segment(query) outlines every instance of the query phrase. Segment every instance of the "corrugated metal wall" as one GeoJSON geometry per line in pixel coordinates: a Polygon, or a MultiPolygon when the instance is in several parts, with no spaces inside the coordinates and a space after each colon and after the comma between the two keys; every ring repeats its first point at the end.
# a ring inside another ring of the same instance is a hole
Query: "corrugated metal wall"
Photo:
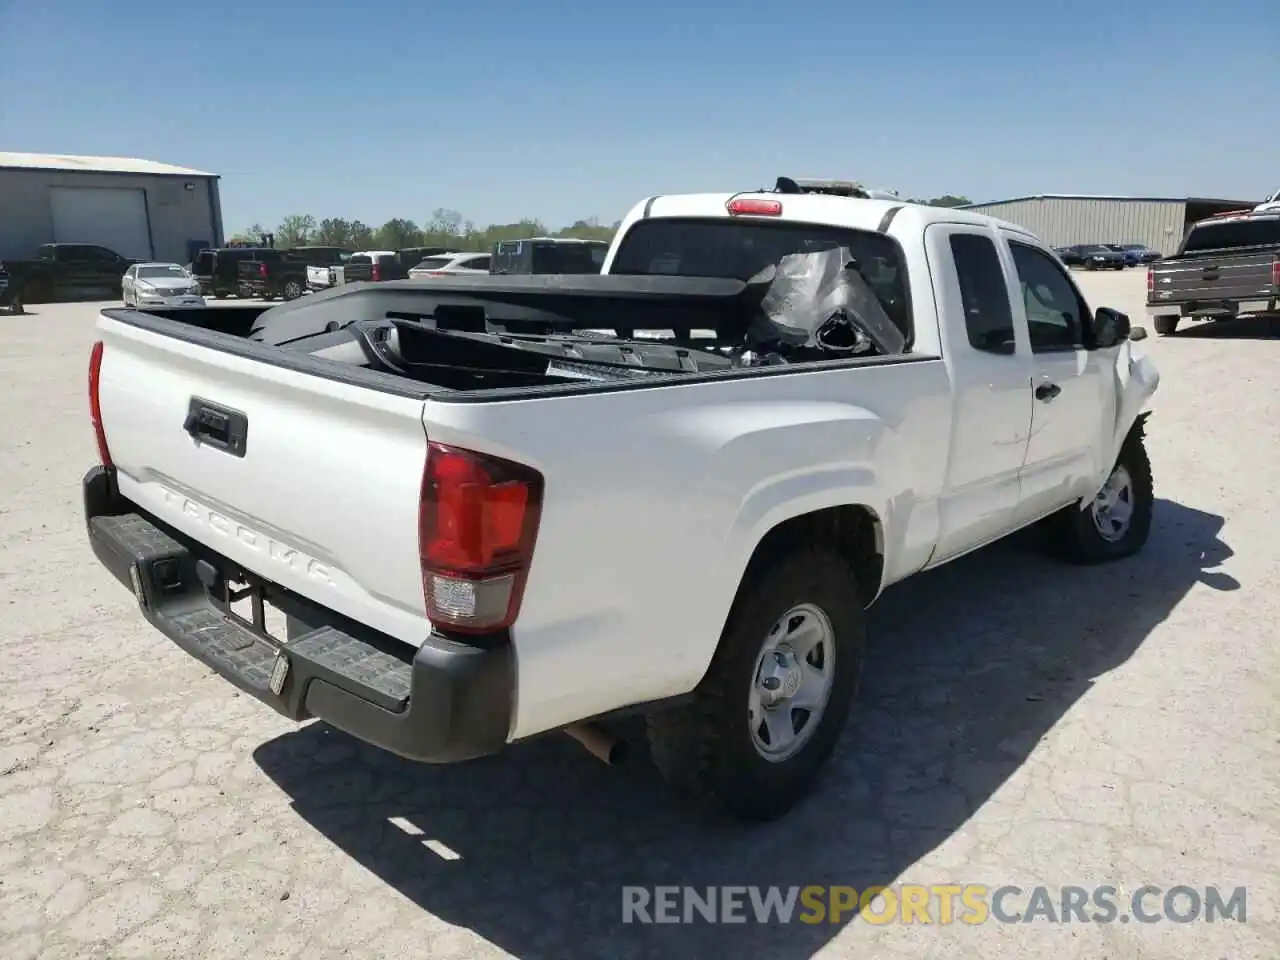
{"type": "Polygon", "coordinates": [[[38,245],[55,241],[49,187],[58,186],[142,189],[146,194],[154,258],[184,263],[189,261],[188,241],[218,242],[222,235],[221,214],[215,179],[213,188],[205,187],[207,178],[13,168],[0,168],[0,260],[32,258],[38,245]]]}
{"type": "Polygon", "coordinates": [[[1060,246],[1084,243],[1139,243],[1147,245],[1167,255],[1175,252],[1183,236],[1186,204],[1178,201],[1069,198],[1039,198],[977,205],[966,209],[1006,220],[1032,231],[1049,245],[1060,246]]]}

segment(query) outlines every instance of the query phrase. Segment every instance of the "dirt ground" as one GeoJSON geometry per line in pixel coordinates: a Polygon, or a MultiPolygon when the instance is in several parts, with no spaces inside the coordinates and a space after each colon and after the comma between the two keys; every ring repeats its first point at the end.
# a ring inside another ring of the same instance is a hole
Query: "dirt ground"
{"type": "MultiPolygon", "coordinates": [[[[0,875],[0,955],[5,958],[384,957],[476,958],[807,957],[1272,960],[1280,955],[1280,535],[1279,330],[1246,320],[1145,341],[1163,374],[1148,436],[1158,495],[1153,539],[1138,559],[1085,571],[1052,563],[1018,543],[1000,544],[890,591],[872,611],[874,647],[861,703],[820,792],[786,821],[756,830],[724,824],[676,805],[645,761],[609,770],[565,737],[551,737],[469,766],[411,766],[317,724],[295,727],[209,672],[143,623],[129,594],[97,566],[84,540],[79,479],[96,458],[87,415],[85,371],[96,305],[35,305],[27,317],[0,316],[0,875]],[[623,925],[623,885],[887,885],[904,883],[1116,886],[1122,903],[1140,886],[1247,887],[1247,920],[1243,922],[901,924],[623,925]]],[[[1142,318],[1143,274],[1080,275],[1088,296],[1142,318]]]]}

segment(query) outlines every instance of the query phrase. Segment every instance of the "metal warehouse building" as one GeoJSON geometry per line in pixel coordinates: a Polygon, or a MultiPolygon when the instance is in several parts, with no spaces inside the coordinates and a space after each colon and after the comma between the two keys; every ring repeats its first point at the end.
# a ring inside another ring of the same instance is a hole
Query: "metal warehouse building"
{"type": "Polygon", "coordinates": [[[222,245],[223,237],[217,174],[139,159],[0,152],[0,260],[30,258],[41,243],[96,243],[126,257],[188,263],[199,248],[222,245]]]}
{"type": "Polygon", "coordinates": [[[1261,201],[1194,198],[1161,198],[1047,194],[969,205],[965,209],[1000,218],[1026,228],[1054,247],[1086,243],[1125,243],[1144,244],[1166,255],[1175,252],[1190,224],[1202,218],[1226,211],[1251,208],[1261,201]]]}

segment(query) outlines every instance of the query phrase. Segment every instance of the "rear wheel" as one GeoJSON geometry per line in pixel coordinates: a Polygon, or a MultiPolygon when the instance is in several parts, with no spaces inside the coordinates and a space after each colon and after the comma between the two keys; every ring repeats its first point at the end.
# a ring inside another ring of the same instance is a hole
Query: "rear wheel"
{"type": "Polygon", "coordinates": [[[866,627],[851,564],[837,553],[818,545],[781,556],[751,574],[742,586],[709,669],[690,703],[652,713],[648,718],[648,734],[654,763],[671,786],[705,803],[746,820],[775,820],[808,794],[839,739],[860,681],[866,627]]]}
{"type": "Polygon", "coordinates": [[[1174,334],[1179,322],[1179,317],[1175,315],[1163,315],[1154,317],[1153,324],[1158,335],[1163,336],[1170,336],[1174,334]]]}
{"type": "Polygon", "coordinates": [[[302,288],[298,281],[294,280],[290,280],[285,283],[283,290],[283,299],[287,301],[298,299],[302,294],[302,288]]]}

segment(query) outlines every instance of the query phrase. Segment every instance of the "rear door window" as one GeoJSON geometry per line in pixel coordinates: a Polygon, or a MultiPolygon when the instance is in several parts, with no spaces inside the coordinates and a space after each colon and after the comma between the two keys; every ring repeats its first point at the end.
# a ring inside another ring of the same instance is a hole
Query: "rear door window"
{"type": "Polygon", "coordinates": [[[989,237],[970,233],[955,233],[949,241],[959,282],[968,340],[975,349],[995,353],[1013,353],[1015,349],[1015,335],[1008,289],[995,244],[989,237]]]}

